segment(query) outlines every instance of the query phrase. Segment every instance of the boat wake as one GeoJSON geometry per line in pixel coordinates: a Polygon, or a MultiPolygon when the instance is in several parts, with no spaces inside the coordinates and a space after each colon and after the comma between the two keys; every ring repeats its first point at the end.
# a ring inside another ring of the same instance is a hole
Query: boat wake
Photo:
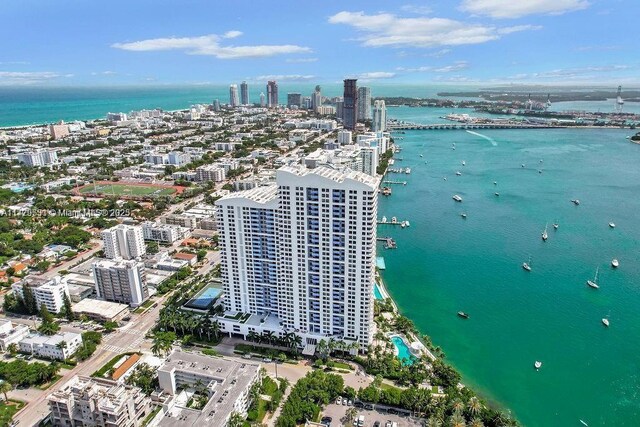
{"type": "Polygon", "coordinates": [[[491,146],[496,146],[498,145],[496,141],[493,139],[487,136],[473,131],[467,130],[466,131],[467,133],[480,137],[488,141],[493,145],[491,146]]]}

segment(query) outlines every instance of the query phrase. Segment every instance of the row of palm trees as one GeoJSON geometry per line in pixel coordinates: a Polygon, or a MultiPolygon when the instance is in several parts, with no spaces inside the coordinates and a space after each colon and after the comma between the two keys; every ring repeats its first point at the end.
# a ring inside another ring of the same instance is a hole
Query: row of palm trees
{"type": "Polygon", "coordinates": [[[297,353],[303,342],[302,337],[292,332],[286,333],[281,336],[277,336],[274,332],[268,331],[262,333],[258,333],[254,331],[250,331],[247,335],[247,340],[258,343],[262,343],[284,347],[288,348],[297,353]]]}
{"type": "Polygon", "coordinates": [[[339,351],[343,353],[343,355],[352,351],[358,352],[360,348],[360,344],[356,341],[348,343],[344,341],[331,338],[327,341],[322,338],[318,343],[316,347],[317,352],[324,357],[327,357],[335,351],[339,351]]]}
{"type": "Polygon", "coordinates": [[[211,341],[212,336],[217,340],[220,334],[220,326],[217,320],[212,320],[210,316],[206,315],[201,315],[188,311],[181,310],[174,306],[167,306],[159,312],[159,323],[161,327],[167,330],[171,330],[178,335],[184,336],[185,334],[197,335],[201,340],[205,334],[208,341],[211,341]]]}

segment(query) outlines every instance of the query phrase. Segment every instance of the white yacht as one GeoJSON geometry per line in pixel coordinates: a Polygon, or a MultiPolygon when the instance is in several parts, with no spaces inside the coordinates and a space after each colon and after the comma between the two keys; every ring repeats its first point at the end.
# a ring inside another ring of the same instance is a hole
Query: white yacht
{"type": "Polygon", "coordinates": [[[466,166],[466,161],[463,160],[462,162],[462,166],[466,166]]]}
{"type": "Polygon", "coordinates": [[[397,223],[397,219],[395,216],[391,218],[391,222],[392,224],[396,224],[397,223]]]}
{"type": "Polygon", "coordinates": [[[462,175],[460,171],[456,171],[455,174],[457,176],[461,176],[462,175]]]}
{"type": "Polygon", "coordinates": [[[500,195],[499,192],[495,192],[495,194],[494,192],[495,196],[499,196],[500,195]]]}
{"type": "Polygon", "coordinates": [[[420,154],[421,159],[423,156],[424,158],[423,154],[420,154]]]}
{"type": "Polygon", "coordinates": [[[572,204],[573,202],[575,206],[576,204],[576,206],[580,204],[580,201],[578,199],[575,199],[571,200],[572,204]]]}
{"type": "Polygon", "coordinates": [[[557,222],[553,224],[553,228],[556,230],[557,230],[559,226],[559,222],[558,224],[557,222]]]}
{"type": "Polygon", "coordinates": [[[385,216],[383,216],[381,220],[381,223],[387,223],[387,217],[385,216]]]}
{"type": "Polygon", "coordinates": [[[611,228],[615,228],[615,223],[611,222],[609,222],[609,227],[611,228]]]}
{"type": "Polygon", "coordinates": [[[597,279],[599,268],[598,266],[593,280],[588,280],[586,284],[592,288],[597,289],[599,288],[599,285],[597,283],[597,279]]]}
{"type": "Polygon", "coordinates": [[[546,241],[548,239],[547,226],[546,224],[545,227],[545,228],[541,236],[543,241],[546,241]]]}
{"type": "Polygon", "coordinates": [[[457,202],[462,202],[463,200],[459,195],[455,194],[452,198],[457,202]]]}
{"type": "Polygon", "coordinates": [[[608,319],[607,318],[603,318],[602,321],[603,324],[607,327],[609,327],[610,324],[608,319]]]}
{"type": "Polygon", "coordinates": [[[410,227],[410,223],[407,219],[405,222],[406,227],[410,227]]]}
{"type": "Polygon", "coordinates": [[[531,271],[531,267],[530,265],[531,261],[531,257],[530,256],[528,262],[524,262],[522,265],[523,269],[530,272],[531,271]]]}
{"type": "Polygon", "coordinates": [[[618,268],[619,264],[619,260],[614,258],[611,262],[612,267],[614,268],[618,268]]]}
{"type": "Polygon", "coordinates": [[[539,361],[535,361],[534,366],[536,370],[539,370],[541,368],[542,364],[543,363],[539,361]]]}
{"type": "Polygon", "coordinates": [[[467,217],[467,214],[465,213],[461,213],[461,217],[464,219],[468,218],[467,217]]]}

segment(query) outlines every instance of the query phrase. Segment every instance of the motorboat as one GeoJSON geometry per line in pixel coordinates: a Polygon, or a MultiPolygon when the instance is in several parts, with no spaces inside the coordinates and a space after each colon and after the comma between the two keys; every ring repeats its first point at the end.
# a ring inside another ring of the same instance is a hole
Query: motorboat
{"type": "Polygon", "coordinates": [[[395,216],[391,218],[391,222],[392,224],[396,224],[398,222],[396,217],[395,216]]]}
{"type": "Polygon", "coordinates": [[[538,171],[539,174],[542,174],[543,171],[540,169],[538,171]]]}
{"type": "Polygon", "coordinates": [[[467,214],[466,213],[462,213],[461,216],[464,220],[465,219],[467,218],[467,214]]]}
{"type": "Polygon", "coordinates": [[[406,227],[410,227],[410,223],[407,219],[405,222],[404,220],[406,227]]]}
{"type": "Polygon", "coordinates": [[[611,262],[611,266],[614,268],[618,268],[619,264],[619,260],[614,258],[611,262]]]}
{"type": "Polygon", "coordinates": [[[532,270],[530,265],[531,263],[531,258],[530,256],[528,261],[523,263],[522,265],[523,269],[530,272],[532,270]]]}
{"type": "Polygon", "coordinates": [[[608,319],[607,318],[603,318],[602,321],[603,324],[607,327],[609,327],[610,324],[608,319]]]}
{"type": "Polygon", "coordinates": [[[420,154],[421,159],[423,156],[424,158],[423,154],[420,154]]]}
{"type": "Polygon", "coordinates": [[[446,181],[447,181],[447,177],[443,177],[443,180],[446,181]]]}
{"type": "Polygon", "coordinates": [[[609,222],[609,227],[611,228],[615,228],[615,223],[611,222],[609,222]]]}
{"type": "Polygon", "coordinates": [[[455,174],[457,176],[461,176],[462,175],[460,171],[456,171],[455,174]]]}
{"type": "Polygon", "coordinates": [[[599,285],[597,283],[597,279],[599,268],[598,266],[593,280],[589,280],[587,281],[587,285],[592,288],[597,289],[599,288],[599,285]]]}
{"type": "Polygon", "coordinates": [[[494,180],[493,185],[497,185],[497,181],[495,181],[494,180]]]}
{"type": "Polygon", "coordinates": [[[525,164],[521,164],[521,167],[524,168],[525,168],[525,164]]]}
{"type": "Polygon", "coordinates": [[[575,206],[580,205],[580,201],[578,199],[575,199],[571,200],[572,204],[573,202],[575,206]]]}
{"type": "Polygon", "coordinates": [[[543,363],[539,361],[535,361],[534,364],[535,369],[538,370],[541,368],[542,364],[543,363]]]}
{"type": "Polygon", "coordinates": [[[497,196],[501,195],[497,192],[494,193],[496,197],[497,196]]]}
{"type": "Polygon", "coordinates": [[[386,223],[387,221],[387,217],[385,216],[383,216],[381,220],[381,223],[386,223]]]}
{"type": "Polygon", "coordinates": [[[458,316],[462,318],[467,319],[469,318],[469,315],[466,313],[462,311],[459,311],[457,314],[458,316]]]}
{"type": "Polygon", "coordinates": [[[461,164],[463,165],[461,166],[466,166],[466,161],[463,160],[461,164]]]}
{"type": "Polygon", "coordinates": [[[543,241],[546,241],[548,239],[547,226],[546,224],[545,227],[545,228],[541,236],[543,241]]]}
{"type": "Polygon", "coordinates": [[[462,202],[463,200],[459,195],[455,194],[452,198],[457,202],[462,202]]]}
{"type": "Polygon", "coordinates": [[[557,230],[559,226],[559,225],[558,223],[554,223],[553,226],[554,229],[557,230]]]}

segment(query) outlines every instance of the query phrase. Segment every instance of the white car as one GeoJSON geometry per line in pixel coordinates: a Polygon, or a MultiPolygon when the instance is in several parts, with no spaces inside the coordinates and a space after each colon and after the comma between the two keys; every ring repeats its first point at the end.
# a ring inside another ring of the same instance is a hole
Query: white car
{"type": "Polygon", "coordinates": [[[336,400],[336,404],[339,405],[343,404],[342,403],[342,397],[339,396],[336,400]]]}

